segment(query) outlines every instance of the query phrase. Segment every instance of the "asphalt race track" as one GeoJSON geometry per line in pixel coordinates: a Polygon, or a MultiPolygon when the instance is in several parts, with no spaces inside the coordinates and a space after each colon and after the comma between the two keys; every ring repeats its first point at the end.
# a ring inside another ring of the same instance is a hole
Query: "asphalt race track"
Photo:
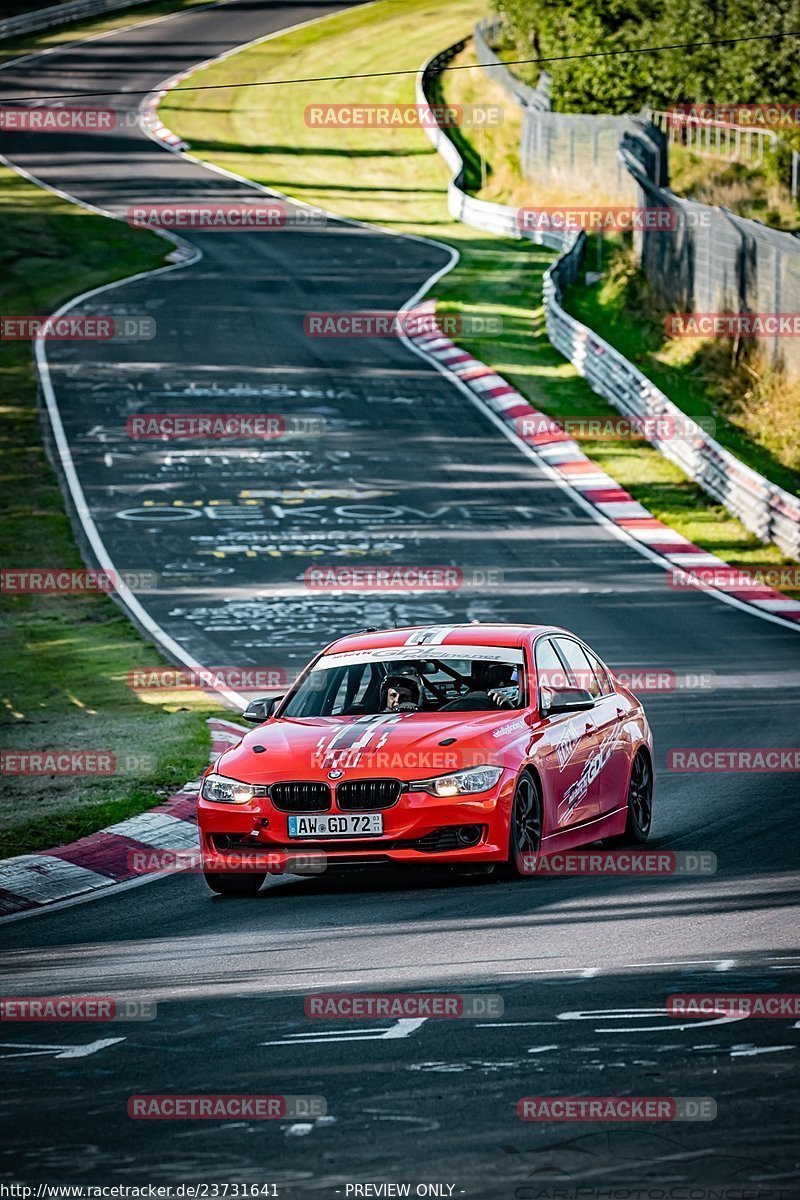
{"type": "MultiPolygon", "coordinates": [[[[147,342],[52,343],[48,355],[56,397],[81,486],[103,542],[119,570],[156,570],[160,586],[136,595],[147,614],[200,662],[298,669],[321,644],[359,627],[490,619],[554,622],[576,630],[612,665],[707,675],[714,686],[653,696],[647,703],[657,747],[655,846],[716,854],[716,875],[681,879],[552,879],[510,884],[443,877],[275,880],[251,903],[212,898],[197,877],[182,875],[4,926],[0,939],[4,994],[113,993],[158,1001],[157,1020],[104,1026],[4,1025],[2,1119],[8,1137],[0,1178],[73,1183],[276,1183],[282,1196],[344,1196],[347,1184],[384,1181],[453,1185],[452,1195],[527,1198],[561,1189],[627,1185],[761,1188],[760,1196],[800,1196],[796,1108],[800,1030],[791,1020],[680,1022],[662,1015],[670,992],[800,990],[800,954],[792,920],[798,864],[797,779],[790,774],[671,774],[663,768],[669,747],[787,747],[796,742],[800,677],[797,633],[701,594],[670,591],[664,573],[590,519],[449,383],[395,339],[314,340],[302,331],[306,312],[399,308],[448,260],[443,249],[332,221],[322,228],[183,235],[203,252],[198,262],[94,296],[77,311],[155,316],[157,335],[147,342]],[[506,1011],[496,1020],[320,1021],[304,1016],[305,991],[390,989],[501,994],[506,1011]],[[638,1126],[538,1125],[517,1120],[516,1101],[529,1094],[616,1094],[713,1097],[717,1120],[638,1126]],[[129,1120],[125,1104],[133,1093],[294,1093],[325,1096],[326,1117],[224,1123],[129,1120]],[[279,414],[325,422],[323,435],[302,432],[269,442],[202,445],[135,441],[125,435],[128,416],[175,411],[279,414]],[[401,597],[310,593],[302,579],[307,566],[361,563],[457,564],[474,582],[460,591],[401,597]],[[501,586],[482,583],[501,569],[501,586]]],[[[167,77],[228,48],[336,9],[336,5],[249,2],[197,10],[2,69],[3,99],[85,90],[151,90],[167,77]]],[[[133,128],[113,134],[1,135],[0,153],[47,184],[115,213],[141,200],[252,199],[254,192],[168,152],[133,128]]]]}

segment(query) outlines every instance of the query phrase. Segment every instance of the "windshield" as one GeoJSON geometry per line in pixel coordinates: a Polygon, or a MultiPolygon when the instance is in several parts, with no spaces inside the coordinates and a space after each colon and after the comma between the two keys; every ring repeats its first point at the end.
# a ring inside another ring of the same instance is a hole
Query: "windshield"
{"type": "Polygon", "coordinates": [[[375,651],[324,655],[306,677],[302,677],[280,713],[281,717],[314,717],[374,715],[384,712],[423,712],[492,711],[523,708],[526,694],[522,651],[513,649],[461,647],[421,656],[418,646],[413,648],[413,658],[404,647],[380,652],[375,651]]]}

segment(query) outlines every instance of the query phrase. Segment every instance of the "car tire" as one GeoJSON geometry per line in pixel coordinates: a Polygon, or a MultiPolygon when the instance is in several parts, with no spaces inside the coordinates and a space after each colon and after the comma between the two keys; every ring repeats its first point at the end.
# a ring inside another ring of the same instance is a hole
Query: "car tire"
{"type": "Polygon", "coordinates": [[[639,749],[632,764],[627,799],[627,815],[624,840],[628,842],[644,843],[648,840],[652,824],[653,783],[654,779],[652,764],[649,756],[643,749],[639,749]]]}
{"type": "Polygon", "coordinates": [[[509,826],[509,846],[507,859],[502,871],[503,878],[526,878],[534,874],[541,849],[543,811],[541,789],[536,776],[526,771],[520,775],[515,789],[509,826]]]}
{"type": "Polygon", "coordinates": [[[210,889],[218,895],[239,897],[256,895],[260,889],[266,877],[266,872],[240,873],[208,872],[204,871],[205,882],[210,889]]]}

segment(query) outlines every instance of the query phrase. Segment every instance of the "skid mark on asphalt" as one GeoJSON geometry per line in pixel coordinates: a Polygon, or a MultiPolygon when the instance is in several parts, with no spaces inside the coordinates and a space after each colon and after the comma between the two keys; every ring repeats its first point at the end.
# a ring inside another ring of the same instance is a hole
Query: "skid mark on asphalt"
{"type": "Polygon", "coordinates": [[[523,1060],[486,1061],[478,1059],[473,1059],[462,1061],[454,1061],[434,1060],[421,1063],[414,1063],[408,1064],[408,1069],[412,1071],[448,1074],[449,1073],[462,1073],[475,1070],[479,1070],[486,1074],[525,1069],[529,1068],[530,1064],[523,1060]]]}
{"type": "Polygon", "coordinates": [[[378,1109],[367,1108],[363,1111],[377,1120],[391,1122],[406,1123],[412,1127],[405,1132],[409,1133],[434,1132],[440,1129],[440,1122],[433,1118],[429,1118],[388,1113],[378,1109]]]}
{"type": "Polygon", "coordinates": [[[755,1047],[751,1044],[742,1044],[734,1046],[731,1050],[731,1057],[750,1057],[762,1054],[793,1050],[795,1047],[790,1045],[776,1046],[755,1047]]]}
{"type": "Polygon", "coordinates": [[[266,1046],[307,1045],[342,1042],[389,1040],[408,1037],[426,1022],[428,1018],[402,1018],[390,1026],[367,1029],[313,1032],[305,1031],[289,1034],[282,1039],[259,1043],[266,1046]]]}
{"type": "Polygon", "coordinates": [[[56,1059],[74,1059],[87,1057],[103,1049],[127,1039],[123,1037],[101,1039],[81,1046],[59,1044],[55,1045],[33,1045],[29,1043],[0,1043],[0,1049],[11,1049],[15,1053],[7,1054],[0,1054],[0,1059],[4,1059],[39,1056],[51,1056],[56,1059]]]}

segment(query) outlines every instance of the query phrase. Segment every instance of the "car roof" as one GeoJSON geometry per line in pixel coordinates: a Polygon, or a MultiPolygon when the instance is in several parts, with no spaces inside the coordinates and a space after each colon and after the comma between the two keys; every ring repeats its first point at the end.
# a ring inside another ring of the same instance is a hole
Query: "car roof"
{"type": "Polygon", "coordinates": [[[554,626],[545,625],[491,623],[474,622],[460,625],[431,625],[382,630],[363,630],[356,634],[345,636],[327,646],[325,653],[339,653],[373,649],[381,649],[412,645],[419,645],[421,650],[435,647],[488,646],[518,648],[530,643],[539,634],[549,632],[567,632],[554,626]]]}

